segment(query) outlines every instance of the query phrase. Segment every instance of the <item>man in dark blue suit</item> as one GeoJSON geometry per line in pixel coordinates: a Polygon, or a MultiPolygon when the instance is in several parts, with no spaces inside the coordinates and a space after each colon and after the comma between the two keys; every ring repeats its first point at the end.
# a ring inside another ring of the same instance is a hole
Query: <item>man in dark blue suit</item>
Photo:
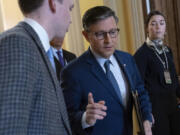
{"type": "Polygon", "coordinates": [[[89,135],[132,135],[132,101],[131,90],[137,90],[139,94],[140,104],[141,109],[143,117],[145,133],[147,135],[152,135],[151,130],[151,123],[152,119],[151,114],[151,107],[148,96],[141,79],[135,63],[133,58],[130,54],[120,51],[115,50],[117,43],[117,38],[119,30],[117,26],[118,20],[115,14],[110,8],[103,6],[98,6],[88,10],[85,14],[83,18],[83,25],[84,29],[83,34],[86,39],[90,44],[90,48],[76,60],[68,65],[63,71],[61,76],[62,81],[61,86],[62,86],[69,115],[72,128],[74,134],[89,135]]]}

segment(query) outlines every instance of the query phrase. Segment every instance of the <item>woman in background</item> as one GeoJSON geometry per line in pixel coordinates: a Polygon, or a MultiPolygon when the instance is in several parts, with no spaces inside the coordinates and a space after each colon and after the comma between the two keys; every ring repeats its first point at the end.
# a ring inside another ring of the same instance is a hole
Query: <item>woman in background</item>
{"type": "Polygon", "coordinates": [[[180,89],[176,72],[172,54],[170,48],[166,46],[163,42],[166,31],[166,22],[163,14],[158,11],[151,11],[147,17],[146,25],[147,33],[147,38],[145,42],[137,51],[134,56],[138,67],[145,84],[146,89],[148,90],[149,94],[152,104],[152,111],[155,121],[153,129],[153,135],[180,135],[180,111],[177,104],[177,97],[180,97],[180,89]]]}

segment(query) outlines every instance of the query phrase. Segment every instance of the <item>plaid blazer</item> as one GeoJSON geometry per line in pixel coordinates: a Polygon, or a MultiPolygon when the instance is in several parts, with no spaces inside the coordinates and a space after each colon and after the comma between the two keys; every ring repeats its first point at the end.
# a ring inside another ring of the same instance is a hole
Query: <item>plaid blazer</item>
{"type": "Polygon", "coordinates": [[[0,135],[71,135],[71,132],[63,96],[61,88],[54,71],[49,60],[43,47],[36,33],[28,24],[24,22],[20,22],[17,26],[5,32],[0,35],[0,135]]]}

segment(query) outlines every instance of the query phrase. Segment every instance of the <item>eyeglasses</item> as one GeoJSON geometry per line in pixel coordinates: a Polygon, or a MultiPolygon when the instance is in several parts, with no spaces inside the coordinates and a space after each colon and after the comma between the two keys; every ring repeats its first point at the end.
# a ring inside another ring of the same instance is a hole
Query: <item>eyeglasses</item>
{"type": "MultiPolygon", "coordinates": [[[[117,28],[118,29],[113,29],[108,32],[102,31],[96,32],[92,32],[98,40],[102,40],[106,38],[105,37],[107,36],[108,33],[111,38],[116,38],[120,30],[117,28]]],[[[90,30],[89,32],[91,32],[90,30]]]]}

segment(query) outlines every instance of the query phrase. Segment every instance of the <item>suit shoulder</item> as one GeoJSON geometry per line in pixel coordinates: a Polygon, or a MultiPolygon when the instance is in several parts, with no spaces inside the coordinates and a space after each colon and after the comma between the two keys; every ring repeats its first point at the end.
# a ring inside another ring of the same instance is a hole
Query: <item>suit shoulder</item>
{"type": "Polygon", "coordinates": [[[78,70],[80,65],[82,64],[79,60],[79,58],[75,59],[70,62],[69,62],[67,66],[65,66],[64,70],[78,70]]]}
{"type": "Polygon", "coordinates": [[[30,39],[29,35],[28,34],[25,30],[24,28],[19,25],[16,25],[16,26],[0,34],[0,40],[11,38],[15,39],[19,39],[20,37],[21,40],[26,39],[30,39]]]}
{"type": "Polygon", "coordinates": [[[79,71],[77,70],[83,69],[81,68],[85,65],[86,61],[85,63],[87,56],[88,51],[87,53],[87,51],[81,55],[77,58],[70,62],[65,68],[65,70],[74,70],[79,71]]]}
{"type": "Polygon", "coordinates": [[[148,58],[150,54],[150,50],[146,43],[145,43],[135,52],[134,57],[136,59],[142,59],[140,60],[144,59],[147,59],[148,58]]]}
{"type": "Polygon", "coordinates": [[[135,53],[135,55],[139,53],[147,53],[148,49],[148,47],[146,43],[143,44],[139,47],[135,53]]]}
{"type": "Polygon", "coordinates": [[[120,56],[121,57],[125,57],[132,58],[132,55],[130,53],[118,50],[116,50],[115,53],[116,54],[120,56]]]}
{"type": "Polygon", "coordinates": [[[63,49],[64,56],[65,55],[69,55],[67,56],[75,57],[76,59],[76,55],[73,53],[69,51],[63,49]]]}
{"type": "Polygon", "coordinates": [[[18,25],[6,31],[1,34],[0,35],[0,52],[4,52],[11,53],[15,55],[17,54],[25,57],[25,55],[26,55],[30,56],[34,58],[36,56],[36,52],[37,48],[34,46],[34,42],[33,40],[28,34],[21,26],[18,25]]]}

